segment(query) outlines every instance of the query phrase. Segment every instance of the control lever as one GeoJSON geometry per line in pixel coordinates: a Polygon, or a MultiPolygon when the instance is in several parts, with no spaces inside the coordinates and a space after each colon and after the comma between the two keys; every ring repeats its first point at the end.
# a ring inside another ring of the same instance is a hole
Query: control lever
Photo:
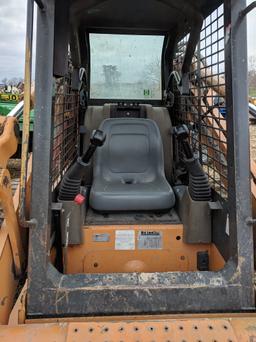
{"type": "Polygon", "coordinates": [[[100,130],[94,130],[92,133],[90,140],[90,144],[87,150],[82,156],[81,158],[82,162],[88,164],[91,159],[97,148],[103,145],[106,139],[106,134],[104,134],[104,132],[100,130]]]}
{"type": "Polygon", "coordinates": [[[193,152],[188,140],[189,135],[189,131],[187,126],[184,124],[174,127],[174,134],[179,142],[181,143],[185,156],[188,159],[190,159],[194,157],[193,152]]]}
{"type": "Polygon", "coordinates": [[[73,201],[80,192],[81,181],[83,177],[84,172],[97,148],[103,145],[106,139],[106,136],[104,132],[100,130],[93,130],[90,140],[90,144],[86,152],[82,156],[77,158],[76,162],[71,166],[64,176],[60,186],[59,196],[59,200],[66,201],[73,201]]]}
{"type": "Polygon", "coordinates": [[[189,183],[188,190],[191,197],[194,201],[211,201],[211,189],[209,183],[208,178],[203,169],[198,159],[194,156],[193,151],[189,143],[188,136],[189,138],[189,132],[188,127],[184,124],[174,127],[174,134],[177,139],[181,144],[185,157],[183,161],[187,169],[189,176],[189,183]]]}

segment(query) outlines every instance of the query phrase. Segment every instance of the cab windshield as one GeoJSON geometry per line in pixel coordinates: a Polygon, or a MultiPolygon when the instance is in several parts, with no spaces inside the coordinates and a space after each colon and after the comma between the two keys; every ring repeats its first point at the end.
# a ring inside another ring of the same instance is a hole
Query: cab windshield
{"type": "Polygon", "coordinates": [[[162,100],[161,69],[161,61],[164,38],[164,36],[115,34],[106,34],[90,33],[91,66],[90,71],[90,99],[115,99],[144,100],[148,99],[155,100],[162,100]]]}

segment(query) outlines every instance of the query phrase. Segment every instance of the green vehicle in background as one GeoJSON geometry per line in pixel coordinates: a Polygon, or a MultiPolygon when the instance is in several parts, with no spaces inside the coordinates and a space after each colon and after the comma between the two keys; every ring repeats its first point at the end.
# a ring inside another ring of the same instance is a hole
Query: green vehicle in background
{"type": "MultiPolygon", "coordinates": [[[[20,137],[17,152],[14,157],[16,158],[20,158],[21,154],[21,145],[22,139],[21,139],[23,127],[23,107],[24,105],[23,96],[19,94],[15,94],[4,92],[0,93],[0,115],[5,116],[15,116],[17,119],[19,123],[20,137]]],[[[34,109],[31,109],[30,114],[30,121],[29,128],[30,132],[29,141],[29,152],[32,151],[33,132],[34,120],[34,109]]]]}
{"type": "MultiPolygon", "coordinates": [[[[7,93],[0,93],[0,115],[7,116],[17,105],[22,99],[21,95],[17,94],[7,93]]],[[[34,109],[32,109],[30,113],[30,132],[33,132],[34,112],[34,109]]],[[[22,131],[23,121],[23,116],[22,114],[19,118],[19,123],[20,131],[22,131]]]]}

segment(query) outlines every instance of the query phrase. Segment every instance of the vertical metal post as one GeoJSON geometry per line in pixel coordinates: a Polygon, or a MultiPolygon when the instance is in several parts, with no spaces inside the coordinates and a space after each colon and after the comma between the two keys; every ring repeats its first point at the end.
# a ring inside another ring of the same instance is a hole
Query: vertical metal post
{"type": "Polygon", "coordinates": [[[34,0],[27,0],[27,12],[26,35],[25,62],[25,70],[24,93],[24,98],[23,119],[22,142],[21,164],[20,187],[19,212],[20,224],[23,226],[26,220],[25,214],[26,192],[27,169],[28,157],[29,136],[30,122],[30,114],[31,92],[31,83],[32,61],[32,55],[33,33],[34,4],[34,0]]]}
{"type": "Polygon", "coordinates": [[[229,200],[229,220],[231,244],[230,249],[231,255],[236,259],[237,265],[240,275],[240,282],[243,290],[241,296],[241,307],[249,307],[254,305],[253,277],[254,272],[253,261],[253,241],[252,226],[247,225],[247,219],[252,215],[251,202],[250,175],[249,160],[249,131],[248,108],[247,60],[247,33],[246,20],[241,18],[240,13],[246,6],[246,0],[225,0],[225,23],[226,37],[225,41],[226,63],[226,78],[227,112],[228,146],[228,166],[229,186],[228,190],[229,200]]]}
{"type": "MultiPolygon", "coordinates": [[[[32,180],[32,194],[31,217],[36,220],[37,227],[30,230],[30,238],[29,259],[30,263],[36,263],[35,258],[41,257],[44,261],[44,265],[40,264],[36,267],[29,267],[31,279],[33,282],[33,286],[37,286],[37,282],[40,272],[44,272],[45,264],[48,259],[47,252],[49,240],[51,217],[50,207],[51,201],[51,157],[52,135],[52,104],[53,82],[53,57],[54,35],[54,22],[55,0],[44,1],[45,7],[45,11],[38,11],[37,20],[37,43],[35,91],[35,119],[34,128],[33,151],[32,180]]],[[[36,296],[36,291],[32,293],[36,296]]]]}

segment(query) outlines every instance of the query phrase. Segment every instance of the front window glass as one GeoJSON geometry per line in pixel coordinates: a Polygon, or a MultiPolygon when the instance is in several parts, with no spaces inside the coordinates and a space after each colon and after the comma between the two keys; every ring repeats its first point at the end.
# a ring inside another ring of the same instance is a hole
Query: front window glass
{"type": "Polygon", "coordinates": [[[90,99],[117,99],[144,100],[148,99],[155,100],[160,100],[162,97],[161,80],[161,58],[164,38],[163,36],[141,35],[102,34],[101,34],[91,33],[90,38],[91,60],[90,99]]]}

